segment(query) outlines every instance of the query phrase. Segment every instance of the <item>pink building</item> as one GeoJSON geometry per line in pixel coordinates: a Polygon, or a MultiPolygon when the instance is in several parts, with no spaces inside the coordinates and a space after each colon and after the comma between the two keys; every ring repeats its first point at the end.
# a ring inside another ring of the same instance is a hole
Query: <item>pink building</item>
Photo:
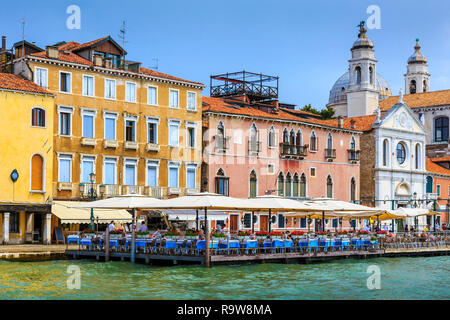
{"type": "MultiPolygon", "coordinates": [[[[277,100],[272,100],[268,103],[262,102],[249,102],[250,98],[243,96],[221,98],[203,97],[203,142],[202,191],[212,192],[240,198],[248,198],[270,194],[296,198],[309,198],[328,197],[346,201],[359,200],[359,139],[361,132],[343,128],[341,120],[337,122],[337,126],[330,125],[336,121],[325,121],[317,119],[317,115],[295,110],[290,106],[279,104],[277,100]]],[[[279,213],[272,215],[271,230],[308,230],[307,218],[285,218],[279,213]]],[[[252,229],[252,213],[230,213],[229,226],[231,233],[239,230],[252,229]]],[[[268,231],[269,227],[267,213],[254,213],[253,227],[255,231],[268,231]]],[[[325,221],[327,228],[340,228],[339,221],[325,221]]],[[[310,225],[311,230],[318,224],[313,220],[310,225]]],[[[343,221],[343,227],[348,227],[347,223],[343,221]]]]}

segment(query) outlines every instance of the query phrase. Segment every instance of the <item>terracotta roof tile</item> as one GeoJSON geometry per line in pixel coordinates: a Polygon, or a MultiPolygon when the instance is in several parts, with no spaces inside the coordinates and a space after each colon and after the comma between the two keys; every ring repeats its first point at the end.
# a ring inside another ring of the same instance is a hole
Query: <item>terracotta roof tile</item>
{"type": "MultiPolygon", "coordinates": [[[[225,99],[212,97],[206,97],[202,97],[203,105],[203,112],[209,112],[207,111],[247,116],[251,116],[264,118],[304,122],[330,127],[337,128],[337,121],[334,123],[328,120],[310,119],[306,119],[302,117],[293,115],[293,114],[287,112],[282,109],[278,109],[278,113],[269,113],[254,107],[248,106],[239,106],[238,104],[229,102],[225,99]]],[[[348,129],[357,131],[357,129],[344,128],[348,129]]]]}
{"type": "Polygon", "coordinates": [[[447,169],[439,165],[434,162],[429,158],[426,158],[426,170],[430,172],[439,174],[448,175],[450,176],[450,169],[447,169]]]}
{"type": "Polygon", "coordinates": [[[190,83],[196,84],[203,85],[202,83],[193,81],[187,80],[173,76],[164,73],[149,69],[141,67],[140,69],[141,73],[147,75],[162,78],[169,79],[177,81],[189,82],[190,83]]]}
{"type": "MultiPolygon", "coordinates": [[[[444,90],[440,91],[435,91],[422,93],[403,95],[403,101],[411,108],[431,107],[435,106],[450,105],[450,90],[444,90]]],[[[389,110],[393,106],[399,102],[399,96],[391,96],[380,102],[380,107],[382,111],[389,110]]]]}
{"type": "MultiPolygon", "coordinates": [[[[65,62],[81,64],[90,66],[94,64],[89,60],[85,59],[80,56],[69,51],[67,52],[60,50],[58,56],[58,60],[65,62]]],[[[47,55],[46,51],[35,53],[30,55],[33,56],[50,59],[47,55]]]]}
{"type": "MultiPolygon", "coordinates": [[[[369,131],[372,129],[372,125],[375,121],[377,116],[375,115],[369,115],[365,116],[347,118],[343,118],[343,128],[353,130],[361,131],[366,132],[364,131],[369,131]],[[353,122],[353,126],[352,128],[352,124],[353,122]]],[[[337,127],[338,125],[338,119],[336,118],[337,119],[323,120],[325,124],[329,124],[328,125],[337,127]]]]}
{"type": "Polygon", "coordinates": [[[108,38],[110,36],[106,36],[99,39],[94,40],[80,45],[80,44],[76,47],[75,47],[71,50],[78,50],[86,48],[91,46],[108,38]]]}
{"type": "Polygon", "coordinates": [[[20,91],[35,93],[43,94],[47,94],[51,95],[51,93],[41,87],[37,85],[33,82],[25,79],[18,75],[11,74],[5,73],[0,73],[0,89],[4,89],[20,91]]]}

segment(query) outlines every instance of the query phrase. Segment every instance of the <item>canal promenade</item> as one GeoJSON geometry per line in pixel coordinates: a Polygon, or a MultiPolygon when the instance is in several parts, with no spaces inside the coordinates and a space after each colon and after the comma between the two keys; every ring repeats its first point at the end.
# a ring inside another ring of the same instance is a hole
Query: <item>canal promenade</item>
{"type": "Polygon", "coordinates": [[[53,260],[66,259],[66,250],[77,249],[78,246],[72,245],[41,245],[32,244],[28,245],[0,245],[0,260],[13,261],[38,261],[53,260]]]}

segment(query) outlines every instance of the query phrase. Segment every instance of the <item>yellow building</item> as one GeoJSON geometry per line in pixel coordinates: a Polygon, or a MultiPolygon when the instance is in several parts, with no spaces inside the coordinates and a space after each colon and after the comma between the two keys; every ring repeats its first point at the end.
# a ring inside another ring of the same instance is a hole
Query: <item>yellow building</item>
{"type": "Polygon", "coordinates": [[[60,43],[41,51],[36,46],[21,42],[15,44],[14,73],[22,75],[55,95],[53,164],[54,168],[53,195],[55,200],[90,199],[89,191],[93,185],[97,198],[131,193],[149,195],[161,198],[186,194],[200,191],[201,139],[201,107],[203,84],[182,79],[142,67],[140,63],[123,60],[126,52],[109,36],[84,44],[74,42],[60,43]]]}
{"type": "Polygon", "coordinates": [[[3,243],[15,244],[34,240],[49,243],[51,236],[51,207],[49,203],[52,195],[53,149],[53,131],[54,95],[33,83],[17,75],[0,73],[0,148],[1,152],[0,161],[0,235],[3,243]]]}

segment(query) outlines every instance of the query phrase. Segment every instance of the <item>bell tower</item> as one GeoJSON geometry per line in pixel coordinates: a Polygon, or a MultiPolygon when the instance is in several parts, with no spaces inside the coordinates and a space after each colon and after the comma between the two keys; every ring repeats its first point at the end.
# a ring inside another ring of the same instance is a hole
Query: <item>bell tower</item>
{"type": "Polygon", "coordinates": [[[416,39],[415,52],[408,58],[407,73],[403,76],[405,76],[405,90],[406,94],[410,94],[421,93],[430,91],[430,75],[428,72],[427,58],[420,52],[421,47],[419,44],[419,39],[416,39]]]}
{"type": "Polygon", "coordinates": [[[350,75],[349,80],[349,84],[347,92],[347,117],[361,116],[374,114],[378,106],[378,100],[379,94],[377,88],[377,61],[374,57],[373,42],[366,36],[367,30],[363,21],[358,25],[359,29],[358,39],[354,43],[351,49],[352,54],[352,58],[349,62],[349,71],[350,75]]]}

